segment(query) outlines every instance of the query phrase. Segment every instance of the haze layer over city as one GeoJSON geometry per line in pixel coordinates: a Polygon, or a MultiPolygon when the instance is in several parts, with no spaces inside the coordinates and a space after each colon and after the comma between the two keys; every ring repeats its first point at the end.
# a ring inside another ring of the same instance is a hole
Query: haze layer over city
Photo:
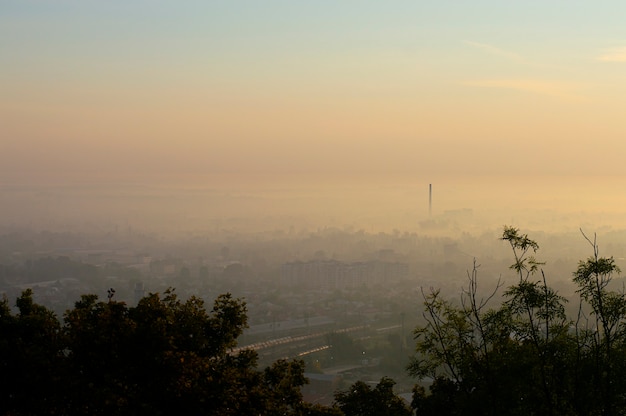
{"type": "MultiPolygon", "coordinates": [[[[516,281],[510,247],[500,239],[505,226],[517,227],[538,241],[545,274],[564,299],[576,294],[570,278],[579,261],[593,254],[592,240],[623,269],[626,255],[626,177],[623,159],[626,152],[626,3],[619,1],[591,2],[331,1],[109,1],[103,2],[9,0],[0,5],[0,292],[13,301],[25,288],[34,288],[35,299],[62,316],[83,293],[96,293],[102,300],[114,287],[116,299],[134,306],[144,294],[175,288],[182,297],[198,296],[208,301],[227,291],[247,301],[250,327],[239,342],[263,350],[261,344],[300,332],[316,337],[323,331],[346,331],[358,354],[344,354],[345,381],[390,375],[402,380],[397,391],[411,391],[405,365],[414,345],[411,329],[423,322],[422,303],[428,288],[441,288],[443,294],[457,300],[473,270],[481,273],[481,293],[516,281]]],[[[288,354],[305,357],[308,371],[340,372],[327,337],[288,354]]]]}
{"type": "MultiPolygon", "coordinates": [[[[517,4],[442,2],[318,2],[311,4],[280,2],[107,2],[103,3],[14,1],[2,3],[0,96],[1,178],[5,221],[26,222],[58,217],[85,221],[98,218],[132,222],[152,218],[159,223],[158,212],[196,220],[194,227],[223,217],[315,217],[336,226],[351,225],[368,230],[413,228],[428,212],[428,183],[434,186],[433,213],[468,208],[498,221],[525,223],[532,220],[513,211],[538,211],[533,221],[540,221],[544,211],[588,214],[591,227],[621,226],[623,173],[626,36],[622,19],[625,5],[616,1],[593,7],[584,3],[531,1],[517,4]]],[[[547,213],[543,219],[548,226],[554,216],[547,213]]]]}

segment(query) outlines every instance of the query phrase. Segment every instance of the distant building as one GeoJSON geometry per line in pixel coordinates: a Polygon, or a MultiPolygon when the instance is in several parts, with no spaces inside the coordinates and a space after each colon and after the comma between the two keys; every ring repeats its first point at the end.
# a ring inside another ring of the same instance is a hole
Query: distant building
{"type": "Polygon", "coordinates": [[[135,285],[134,292],[134,304],[137,305],[141,299],[145,296],[145,289],[143,283],[139,282],[138,281],[135,285]]]}
{"type": "Polygon", "coordinates": [[[286,263],[281,266],[281,277],[283,284],[289,287],[300,287],[310,289],[332,290],[337,289],[353,289],[378,283],[383,283],[408,277],[409,271],[408,264],[397,262],[371,261],[365,262],[345,263],[333,260],[316,260],[305,262],[294,262],[286,263]]]}

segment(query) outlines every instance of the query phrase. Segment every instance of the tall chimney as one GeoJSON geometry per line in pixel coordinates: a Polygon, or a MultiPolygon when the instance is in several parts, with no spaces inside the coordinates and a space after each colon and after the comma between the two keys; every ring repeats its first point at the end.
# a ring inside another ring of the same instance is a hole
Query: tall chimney
{"type": "Polygon", "coordinates": [[[432,216],[432,184],[429,184],[429,216],[432,216]]]}

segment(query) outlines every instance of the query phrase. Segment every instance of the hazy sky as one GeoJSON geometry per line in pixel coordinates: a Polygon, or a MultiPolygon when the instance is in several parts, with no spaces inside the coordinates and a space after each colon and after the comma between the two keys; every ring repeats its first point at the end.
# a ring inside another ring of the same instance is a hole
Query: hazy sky
{"type": "Polygon", "coordinates": [[[626,1],[504,1],[500,0],[448,1],[271,1],[186,1],[130,0],[83,1],[1,0],[0,5],[0,176],[6,181],[134,180],[167,177],[235,176],[244,181],[266,175],[346,178],[368,175],[406,177],[460,177],[526,174],[564,178],[591,175],[611,175],[623,181],[626,142],[626,1]]]}

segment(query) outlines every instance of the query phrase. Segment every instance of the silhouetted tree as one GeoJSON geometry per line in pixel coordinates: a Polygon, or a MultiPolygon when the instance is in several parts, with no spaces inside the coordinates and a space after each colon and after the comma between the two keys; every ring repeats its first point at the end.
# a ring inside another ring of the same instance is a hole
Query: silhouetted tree
{"type": "Polygon", "coordinates": [[[335,394],[335,401],[338,408],[347,416],[411,416],[412,412],[403,399],[396,395],[393,391],[393,387],[396,383],[391,379],[384,376],[373,389],[368,385],[362,381],[358,381],[351,386],[345,391],[340,391],[335,394]]]}
{"type": "Polygon", "coordinates": [[[75,415],[197,415],[273,415],[324,414],[322,408],[302,403],[301,386],[306,383],[303,361],[278,361],[263,371],[257,370],[257,353],[251,350],[234,352],[233,348],[247,323],[245,303],[226,294],[218,297],[210,311],[205,308],[202,300],[194,296],[182,302],[171,289],[162,296],[153,293],[142,299],[136,307],[130,308],[114,299],[114,291],[110,290],[107,301],[99,301],[96,295],[84,295],[65,315],[63,326],[49,310],[32,302],[32,292],[26,291],[17,301],[18,314],[13,316],[6,299],[0,302],[0,363],[2,374],[0,413],[14,415],[70,414],[75,415]]]}
{"type": "Polygon", "coordinates": [[[477,265],[469,275],[469,283],[458,305],[446,300],[435,290],[424,294],[425,324],[415,330],[416,352],[409,367],[409,373],[421,379],[429,376],[434,380],[428,392],[420,388],[415,388],[413,406],[421,414],[469,415],[473,414],[602,415],[622,414],[626,398],[626,384],[622,375],[626,369],[626,299],[623,293],[612,291],[608,288],[612,275],[619,272],[613,259],[600,257],[596,242],[584,236],[591,244],[594,254],[586,261],[580,263],[574,277],[580,296],[580,311],[575,321],[565,315],[565,299],[549,287],[540,262],[533,257],[540,245],[514,228],[506,226],[501,239],[510,244],[515,260],[511,268],[518,275],[518,282],[504,291],[504,302],[496,309],[487,309],[487,301],[477,299],[477,265]]]}
{"type": "Polygon", "coordinates": [[[58,409],[60,393],[65,389],[61,385],[62,378],[63,340],[60,323],[54,313],[41,306],[34,303],[32,297],[32,290],[28,289],[15,301],[18,311],[17,315],[12,315],[7,298],[3,298],[0,302],[0,389],[2,396],[0,403],[0,414],[20,414],[31,415],[44,414],[58,409]]]}

